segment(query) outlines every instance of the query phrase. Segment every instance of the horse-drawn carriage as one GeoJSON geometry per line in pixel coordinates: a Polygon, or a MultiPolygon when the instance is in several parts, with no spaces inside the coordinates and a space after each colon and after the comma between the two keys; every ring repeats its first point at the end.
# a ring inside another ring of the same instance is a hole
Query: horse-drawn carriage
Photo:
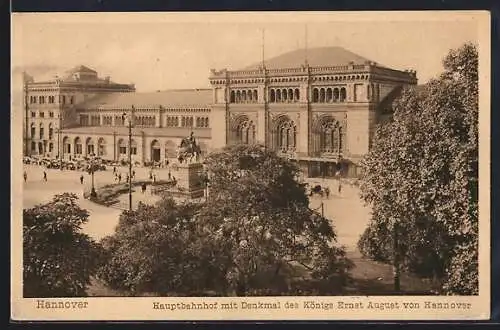
{"type": "Polygon", "coordinates": [[[328,187],[321,186],[320,184],[314,184],[310,187],[309,192],[309,196],[311,197],[314,195],[318,195],[321,197],[325,196],[328,197],[330,193],[330,191],[328,187]]]}

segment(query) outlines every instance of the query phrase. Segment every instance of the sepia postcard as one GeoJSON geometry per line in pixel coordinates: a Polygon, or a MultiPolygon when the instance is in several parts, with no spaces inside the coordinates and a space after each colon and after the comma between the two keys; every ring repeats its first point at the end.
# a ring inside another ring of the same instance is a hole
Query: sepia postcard
{"type": "Polygon", "coordinates": [[[157,321],[248,320],[486,320],[490,315],[490,16],[487,11],[371,12],[12,13],[11,166],[11,319],[16,321],[147,320],[157,321]]]}

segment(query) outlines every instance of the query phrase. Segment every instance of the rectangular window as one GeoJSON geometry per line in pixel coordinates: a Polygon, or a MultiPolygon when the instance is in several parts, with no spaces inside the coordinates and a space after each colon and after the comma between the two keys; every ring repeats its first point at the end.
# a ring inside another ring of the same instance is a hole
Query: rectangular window
{"type": "Polygon", "coordinates": [[[70,104],[73,104],[74,102],[74,96],[70,96],[70,104]]]}
{"type": "Polygon", "coordinates": [[[53,143],[49,143],[49,152],[52,152],[53,150],[53,143]]]}
{"type": "Polygon", "coordinates": [[[131,147],[131,154],[133,155],[137,155],[137,147],[131,147]]]}
{"type": "Polygon", "coordinates": [[[36,133],[35,128],[36,127],[31,127],[31,137],[34,138],[35,138],[36,133]]]}
{"type": "Polygon", "coordinates": [[[44,118],[44,112],[40,112],[39,115],[41,118],[44,118]]]}
{"type": "Polygon", "coordinates": [[[75,147],[75,153],[78,154],[82,154],[82,145],[80,144],[76,144],[75,147]]]}
{"type": "Polygon", "coordinates": [[[123,155],[123,154],[127,154],[127,152],[126,147],[119,147],[119,153],[123,155]]]}
{"type": "Polygon", "coordinates": [[[35,118],[36,115],[35,112],[31,112],[31,117],[34,118],[35,118]]]}
{"type": "Polygon", "coordinates": [[[40,129],[40,139],[43,139],[44,137],[44,129],[42,126],[40,129]]]}
{"type": "Polygon", "coordinates": [[[49,117],[52,118],[54,117],[54,113],[53,112],[49,112],[49,117]]]}
{"type": "Polygon", "coordinates": [[[37,143],[33,142],[31,144],[31,151],[34,152],[36,151],[36,144],[37,143]]]}
{"type": "Polygon", "coordinates": [[[66,102],[66,97],[64,94],[62,97],[62,104],[65,104],[66,102]]]}
{"type": "Polygon", "coordinates": [[[49,130],[49,140],[52,140],[53,136],[53,128],[50,127],[49,130]]]}

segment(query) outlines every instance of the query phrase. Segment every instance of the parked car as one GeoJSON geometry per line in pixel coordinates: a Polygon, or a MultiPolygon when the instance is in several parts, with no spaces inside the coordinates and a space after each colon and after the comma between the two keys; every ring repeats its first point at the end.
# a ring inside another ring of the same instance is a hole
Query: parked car
{"type": "Polygon", "coordinates": [[[61,165],[61,161],[57,160],[54,160],[54,159],[50,161],[46,166],[47,168],[52,169],[59,169],[61,165]]]}
{"type": "Polygon", "coordinates": [[[70,170],[76,170],[77,168],[76,163],[71,161],[67,162],[66,161],[63,165],[63,168],[70,170]]]}

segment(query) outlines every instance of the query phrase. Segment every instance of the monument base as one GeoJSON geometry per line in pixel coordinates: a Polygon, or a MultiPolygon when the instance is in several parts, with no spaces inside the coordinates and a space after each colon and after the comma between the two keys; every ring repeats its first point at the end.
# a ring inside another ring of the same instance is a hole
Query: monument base
{"type": "Polygon", "coordinates": [[[195,199],[204,197],[204,193],[205,191],[203,183],[200,176],[203,170],[203,165],[200,163],[180,163],[174,165],[171,173],[177,182],[175,186],[157,190],[158,194],[160,192],[167,193],[175,197],[180,198],[195,199]]]}

